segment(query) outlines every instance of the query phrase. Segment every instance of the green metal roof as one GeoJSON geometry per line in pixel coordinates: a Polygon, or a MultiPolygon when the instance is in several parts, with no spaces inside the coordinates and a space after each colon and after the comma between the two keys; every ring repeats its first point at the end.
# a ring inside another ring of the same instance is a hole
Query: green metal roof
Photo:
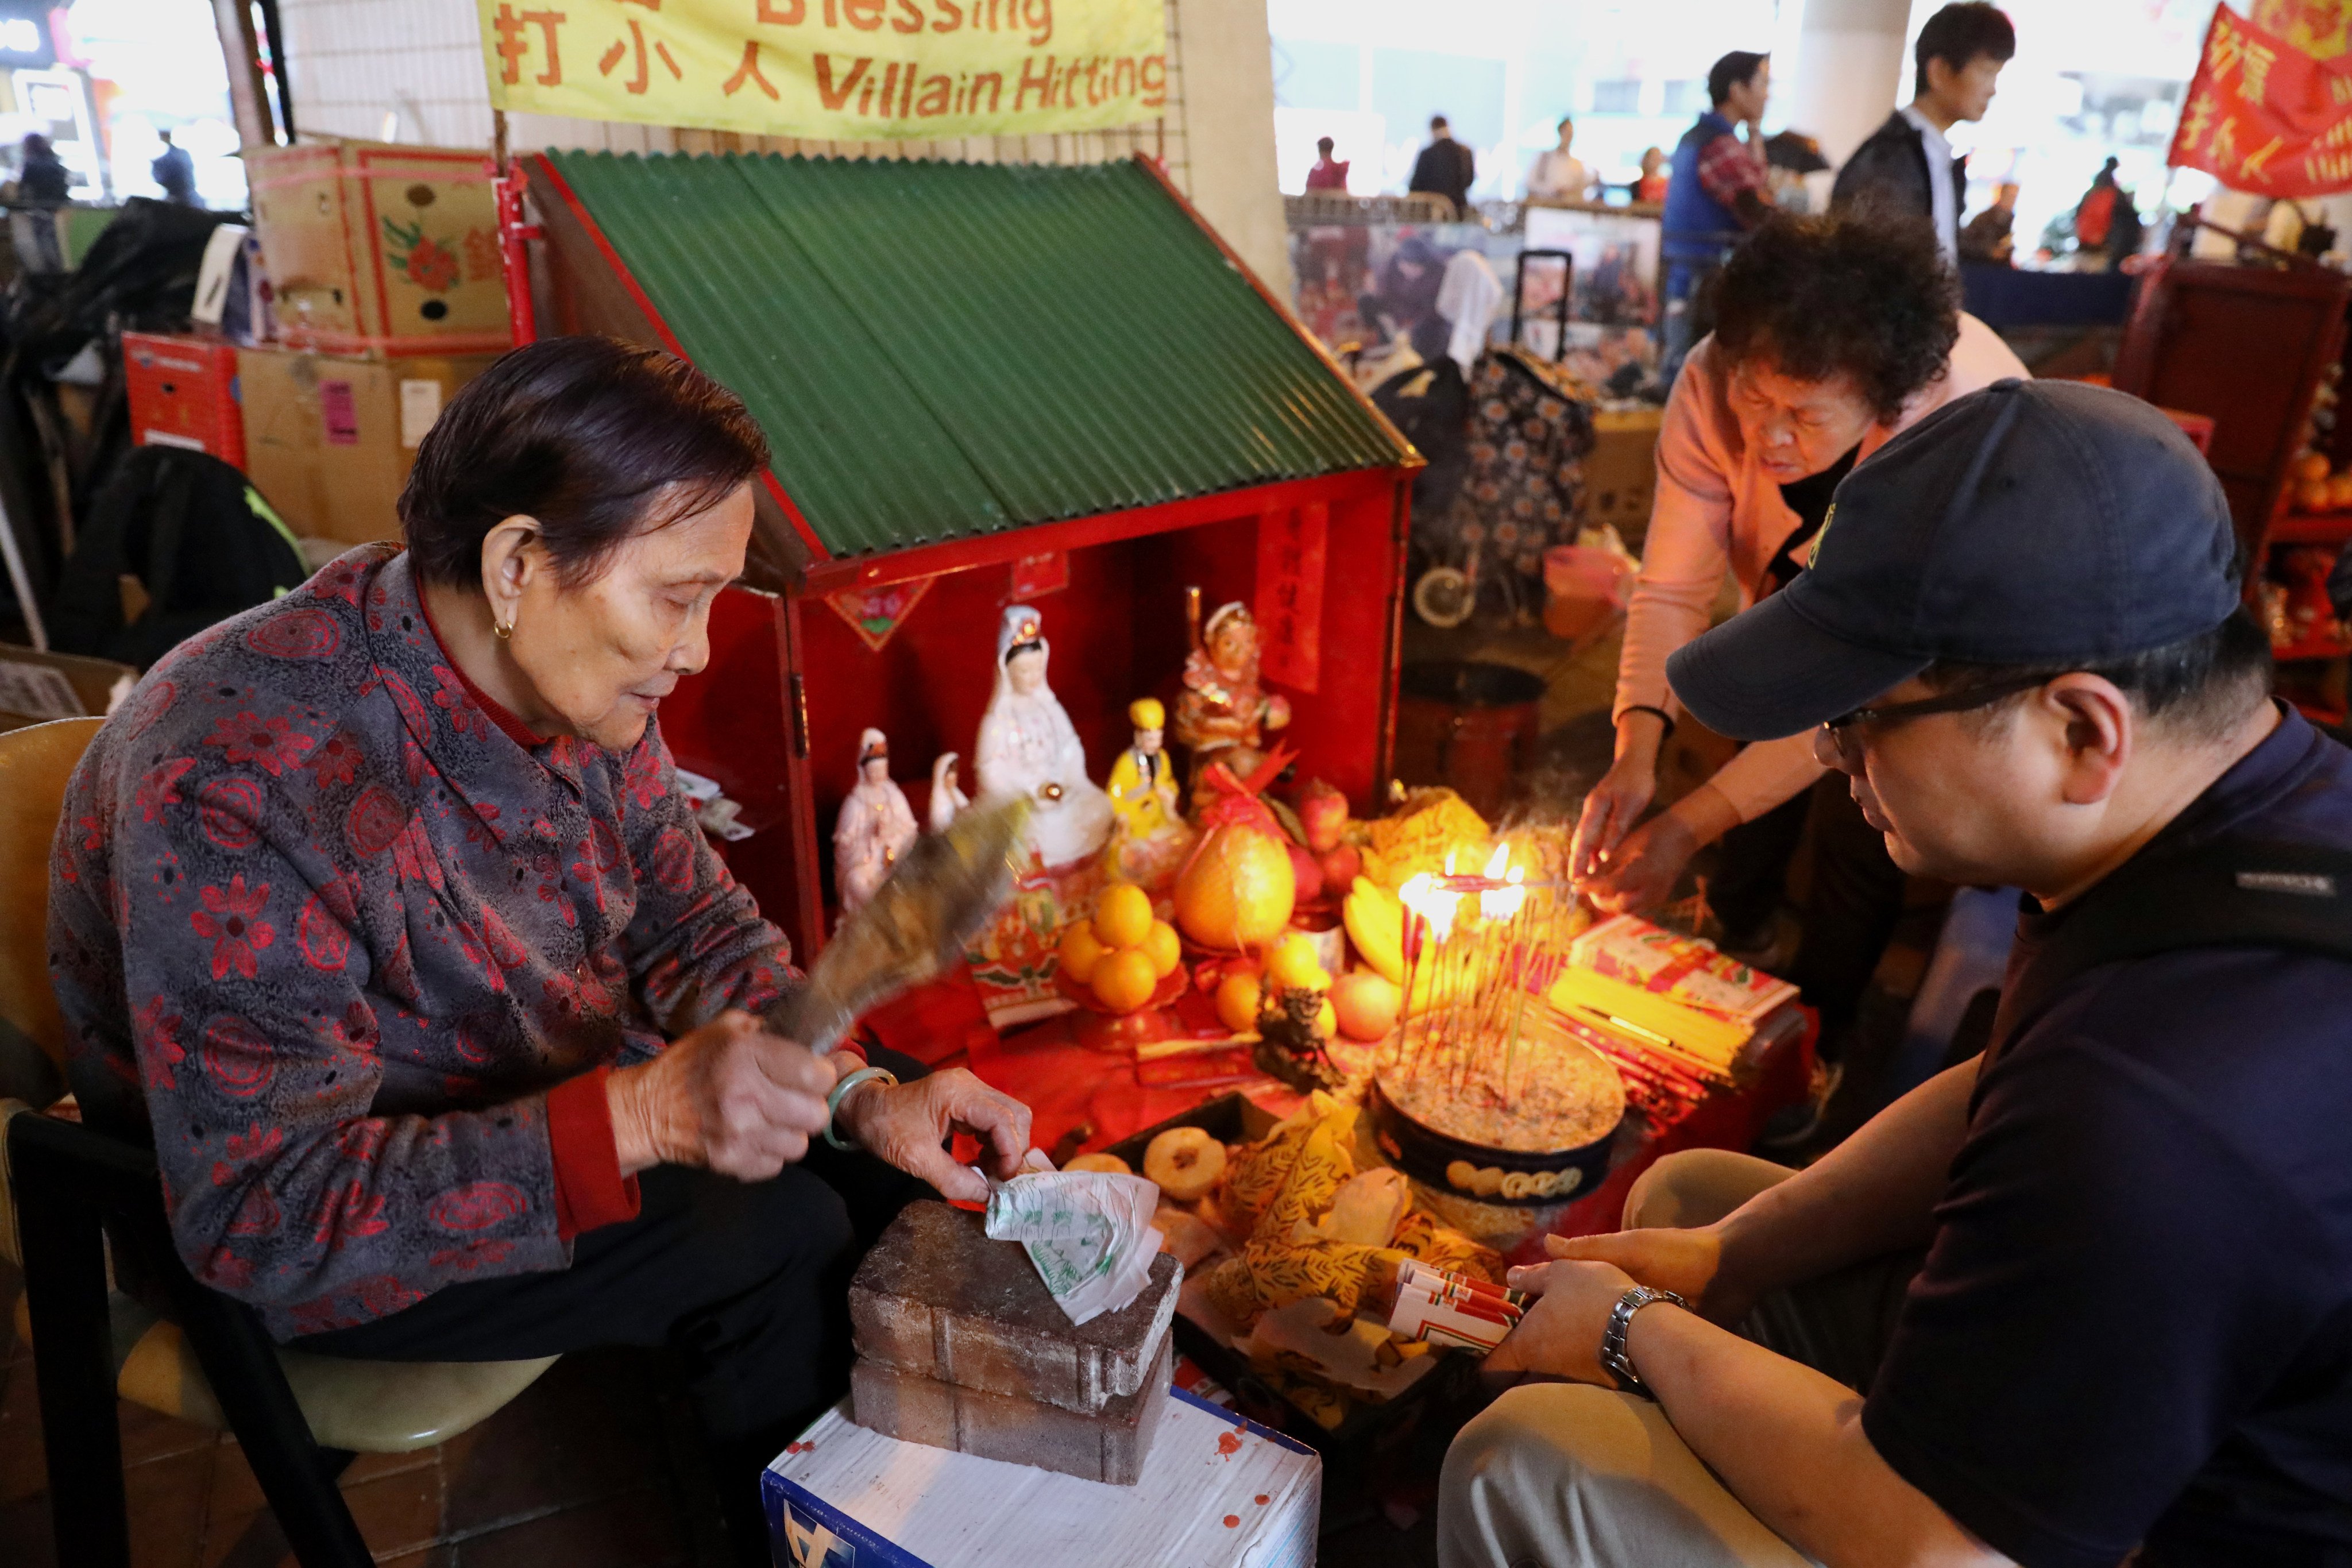
{"type": "Polygon", "coordinates": [[[548,153],[690,358],[741,395],[772,440],[775,476],[831,554],[847,557],[1161,502],[1260,483],[1401,463],[1412,450],[1360,402],[1147,170],[1134,163],[1052,167],[740,155],[654,156],[548,153]]]}

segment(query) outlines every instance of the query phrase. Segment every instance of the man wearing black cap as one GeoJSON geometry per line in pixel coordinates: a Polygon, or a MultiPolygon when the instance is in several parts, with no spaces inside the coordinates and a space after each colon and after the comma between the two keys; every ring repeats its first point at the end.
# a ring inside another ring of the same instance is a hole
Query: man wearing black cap
{"type": "Polygon", "coordinates": [[[1454,1564],[2022,1563],[2037,1568],[2352,1563],[2352,755],[2268,698],[2268,645],[2242,607],[2230,514],[2210,469],[2156,409],[2116,393],[2061,382],[2004,382],[1952,403],[1886,446],[1845,482],[1808,570],[1786,589],[1681,650],[1670,667],[1677,696],[1710,727],[1751,742],[1811,730],[1906,870],[2029,890],[1990,1049],[1921,1087],[1801,1173],[1726,1152],[1671,1156],[1636,1184],[1622,1233],[1549,1245],[1556,1262],[1513,1272],[1541,1297],[1489,1368],[1576,1380],[1514,1388],[1465,1429],[1446,1459],[1440,1560],[1454,1564]]]}

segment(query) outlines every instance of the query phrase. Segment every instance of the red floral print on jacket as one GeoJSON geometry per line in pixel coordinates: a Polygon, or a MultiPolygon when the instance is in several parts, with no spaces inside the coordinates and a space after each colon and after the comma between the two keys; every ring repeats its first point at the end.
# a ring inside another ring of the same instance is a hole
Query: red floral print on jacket
{"type": "Polygon", "coordinates": [[[626,753],[569,740],[525,747],[439,676],[451,666],[425,620],[405,555],[370,545],[335,561],[302,587],[183,645],[157,665],[100,732],[71,783],[52,862],[51,943],[75,1088],[92,1122],[154,1142],[174,1239],[198,1278],[256,1304],[280,1338],[346,1326],[402,1309],[452,1280],[565,1267],[545,1092],[598,1067],[642,1061],[726,1006],[764,1007],[794,981],[783,939],[727,874],[696,824],[656,726],[626,753]]]}

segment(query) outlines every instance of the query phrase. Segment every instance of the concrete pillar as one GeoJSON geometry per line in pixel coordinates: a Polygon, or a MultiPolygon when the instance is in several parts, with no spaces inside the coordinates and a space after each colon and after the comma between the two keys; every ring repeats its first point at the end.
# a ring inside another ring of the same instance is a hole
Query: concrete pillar
{"type": "Polygon", "coordinates": [[[1288,243],[1275,150],[1271,42],[1265,0],[1180,0],[1171,20],[1181,69],[1182,115],[1191,201],[1278,297],[1287,300],[1291,288],[1288,243]]]}
{"type": "Polygon", "coordinates": [[[1912,70],[1906,48],[1910,0],[1805,0],[1795,62],[1775,60],[1775,80],[1789,80],[1783,108],[1790,127],[1817,137],[1832,165],[1841,164],[1896,106],[1911,98],[1912,70]]]}

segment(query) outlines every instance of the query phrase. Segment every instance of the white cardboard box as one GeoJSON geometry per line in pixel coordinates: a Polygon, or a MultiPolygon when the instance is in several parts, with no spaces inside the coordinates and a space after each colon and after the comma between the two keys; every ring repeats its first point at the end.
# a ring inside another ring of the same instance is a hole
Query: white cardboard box
{"type": "Polygon", "coordinates": [[[1140,1482],[1120,1487],[894,1439],[852,1424],[842,1406],[828,1412],[774,1461],[762,1479],[777,1568],[1306,1568],[1315,1561],[1320,1510],[1321,1460],[1311,1449],[1177,1388],[1163,1407],[1140,1482]]]}

